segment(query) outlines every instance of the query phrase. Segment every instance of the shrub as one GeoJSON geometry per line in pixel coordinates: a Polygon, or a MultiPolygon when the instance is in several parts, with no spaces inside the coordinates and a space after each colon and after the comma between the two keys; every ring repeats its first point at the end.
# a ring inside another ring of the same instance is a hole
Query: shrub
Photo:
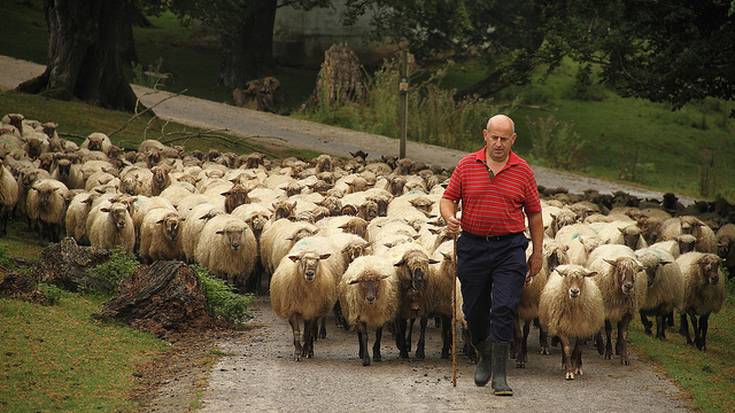
{"type": "Polygon", "coordinates": [[[600,101],[604,99],[604,94],[600,86],[594,83],[593,78],[592,66],[588,64],[579,66],[575,79],[568,94],[570,98],[585,101],[600,101]]]}
{"type": "Polygon", "coordinates": [[[121,281],[130,277],[140,264],[134,256],[125,250],[119,249],[114,249],[109,259],[105,262],[87,270],[86,274],[89,279],[85,287],[85,291],[103,293],[109,293],[113,292],[121,281]]]}
{"type": "Polygon", "coordinates": [[[7,269],[13,269],[15,265],[11,257],[9,257],[5,248],[3,245],[0,245],[0,267],[3,267],[7,269]]]}
{"type": "Polygon", "coordinates": [[[587,139],[582,138],[574,129],[572,124],[558,121],[552,114],[547,117],[541,117],[534,120],[528,120],[532,138],[532,155],[552,167],[556,167],[564,169],[580,169],[583,164],[583,152],[586,150],[589,143],[587,139]]]}
{"type": "Polygon", "coordinates": [[[243,295],[236,293],[234,287],[222,280],[211,276],[208,270],[202,266],[196,265],[194,268],[201,286],[207,299],[207,309],[210,315],[216,317],[220,317],[232,323],[241,323],[250,317],[248,307],[252,300],[252,295],[243,295]]]}
{"type": "Polygon", "coordinates": [[[45,304],[48,305],[57,305],[64,294],[64,292],[62,289],[52,284],[43,283],[39,283],[37,286],[38,290],[43,294],[46,299],[45,304]]]}

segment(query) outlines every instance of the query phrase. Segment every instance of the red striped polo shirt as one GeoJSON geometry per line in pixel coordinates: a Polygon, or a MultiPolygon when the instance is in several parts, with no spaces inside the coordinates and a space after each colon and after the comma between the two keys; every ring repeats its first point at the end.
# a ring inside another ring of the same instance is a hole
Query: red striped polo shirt
{"type": "Polygon", "coordinates": [[[477,235],[502,235],[521,232],[526,229],[521,206],[527,214],[542,212],[534,174],[527,162],[511,151],[507,163],[498,173],[491,177],[485,159],[486,147],[466,156],[460,160],[442,197],[454,201],[462,200],[461,230],[477,235]]]}

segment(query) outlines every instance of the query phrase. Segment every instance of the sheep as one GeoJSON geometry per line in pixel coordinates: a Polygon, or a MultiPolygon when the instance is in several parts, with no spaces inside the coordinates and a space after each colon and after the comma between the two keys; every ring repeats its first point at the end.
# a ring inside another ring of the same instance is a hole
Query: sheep
{"type": "Polygon", "coordinates": [[[451,331],[450,321],[452,316],[451,297],[453,293],[453,282],[456,275],[456,264],[453,253],[454,247],[454,241],[450,240],[442,243],[433,252],[431,258],[438,263],[429,265],[430,270],[427,280],[427,288],[431,297],[428,301],[430,304],[429,313],[441,318],[442,330],[442,343],[441,358],[445,359],[449,357],[451,335],[455,333],[451,331]]]}
{"type": "Polygon", "coordinates": [[[338,286],[339,302],[346,320],[357,332],[359,348],[358,356],[362,359],[363,367],[372,364],[368,350],[368,327],[376,330],[373,348],[373,360],[377,362],[383,360],[380,350],[383,326],[395,319],[399,304],[399,286],[394,267],[381,257],[371,256],[363,256],[355,259],[343,275],[338,286]]]}
{"type": "Polygon", "coordinates": [[[319,228],[309,223],[299,222],[293,222],[287,219],[282,218],[270,223],[263,231],[261,238],[260,251],[261,261],[266,273],[271,274],[275,271],[275,267],[288,252],[296,241],[302,238],[316,234],[319,228]]]}
{"type": "Polygon", "coordinates": [[[7,167],[3,164],[5,163],[0,159],[0,235],[5,236],[7,233],[7,224],[10,216],[18,200],[18,182],[7,167]]]}
{"type": "Polygon", "coordinates": [[[298,255],[291,255],[283,257],[271,279],[270,288],[271,305],[274,313],[280,317],[288,319],[292,328],[294,348],[294,360],[299,361],[303,358],[312,358],[314,354],[314,325],[320,317],[326,316],[333,308],[337,300],[337,286],[335,275],[330,273],[324,262],[330,254],[320,254],[309,251],[305,251],[298,255]],[[303,346],[300,337],[300,331],[302,320],[304,329],[303,346]]]}
{"type": "Polygon", "coordinates": [[[99,212],[95,215],[88,235],[91,246],[108,249],[119,247],[129,252],[133,251],[135,243],[135,236],[133,222],[128,210],[128,205],[123,203],[114,203],[109,206],[100,208],[99,212]]]}
{"type": "Polygon", "coordinates": [[[662,241],[652,244],[651,247],[664,250],[671,254],[675,259],[682,254],[693,251],[696,243],[696,237],[690,234],[682,234],[677,236],[674,240],[662,241]]]}
{"type": "MultiPolygon", "coordinates": [[[[516,319],[514,345],[516,352],[516,368],[525,368],[527,361],[527,343],[531,321],[537,318],[539,313],[539,303],[542,292],[550,274],[560,265],[568,265],[567,251],[569,247],[554,240],[546,239],[543,244],[543,255],[542,268],[533,278],[530,283],[524,285],[521,297],[516,312],[516,319]],[[519,324],[523,320],[523,327],[519,324]]],[[[548,334],[542,327],[539,332],[540,355],[549,355],[548,334]]],[[[528,258],[532,252],[532,245],[525,251],[528,258]]]]}
{"type": "Polygon", "coordinates": [[[701,351],[706,351],[706,340],[708,329],[708,322],[710,314],[720,312],[725,298],[725,284],[720,273],[721,260],[717,255],[708,253],[690,252],[679,257],[676,261],[680,268],[685,280],[684,309],[680,317],[680,334],[686,338],[688,344],[694,344],[701,351]],[[689,333],[687,314],[690,317],[695,336],[694,342],[689,333]]]}
{"type": "Polygon", "coordinates": [[[178,181],[173,183],[167,187],[161,192],[159,196],[168,199],[173,205],[177,207],[180,201],[184,198],[195,193],[196,191],[195,186],[187,182],[178,181]]]}
{"type": "Polygon", "coordinates": [[[97,197],[97,194],[84,192],[74,196],[71,201],[66,211],[65,220],[66,235],[74,238],[79,243],[83,243],[88,242],[86,227],[87,220],[93,200],[97,197]]]}
{"type": "Polygon", "coordinates": [[[602,294],[599,288],[589,277],[596,277],[596,273],[577,265],[560,265],[551,274],[541,294],[539,302],[539,318],[541,326],[550,334],[560,337],[562,345],[562,362],[565,372],[565,380],[574,380],[576,375],[582,375],[582,350],[580,346],[580,341],[595,334],[603,326],[605,309],[602,294]],[[572,337],[576,338],[573,351],[571,350],[570,341],[572,337]]]}
{"type": "Polygon", "coordinates": [[[645,299],[646,287],[646,277],[641,272],[643,268],[636,258],[634,253],[625,251],[624,246],[614,245],[606,245],[598,248],[593,254],[602,248],[601,252],[588,266],[591,271],[598,273],[595,282],[602,293],[604,304],[606,341],[603,348],[601,331],[595,337],[598,352],[607,359],[612,359],[612,324],[616,322],[617,330],[616,353],[620,355],[622,364],[629,365],[630,361],[627,346],[628,325],[637,312],[645,299]],[[612,248],[608,250],[604,247],[623,247],[618,249],[612,248]]]}
{"type": "Polygon", "coordinates": [[[176,206],[176,209],[183,218],[187,218],[193,209],[195,207],[200,204],[208,203],[220,207],[224,210],[224,197],[219,195],[213,196],[208,196],[195,193],[181,198],[176,206]]]}
{"type": "Polygon", "coordinates": [[[176,211],[168,208],[156,208],[147,212],[143,219],[140,229],[140,242],[139,255],[144,263],[150,263],[156,260],[168,260],[179,259],[181,254],[178,247],[177,239],[182,220],[176,211]]]}
{"type": "Polygon", "coordinates": [[[675,309],[681,310],[683,302],[684,286],[684,279],[680,268],[675,261],[675,257],[661,249],[650,247],[635,251],[638,261],[642,264],[647,276],[647,286],[645,300],[641,303],[639,312],[644,330],[647,335],[652,335],[652,323],[647,318],[648,314],[656,317],[656,338],[665,340],[665,318],[675,309]]]}
{"type": "Polygon", "coordinates": [[[657,241],[662,241],[675,239],[679,234],[693,234],[694,227],[702,225],[703,223],[695,217],[691,216],[683,216],[681,217],[671,218],[664,221],[660,224],[657,241]]]}
{"type": "Polygon", "coordinates": [[[193,208],[184,221],[181,227],[179,240],[181,251],[185,258],[189,262],[193,262],[195,257],[195,252],[200,239],[201,233],[208,221],[216,216],[224,214],[224,210],[220,207],[210,204],[205,203],[197,205],[193,208]]]}
{"type": "Polygon", "coordinates": [[[548,236],[554,238],[559,229],[565,226],[571,225],[579,222],[579,218],[577,214],[570,209],[566,208],[561,208],[556,214],[552,214],[552,219],[550,223],[546,232],[548,236]]]}
{"type": "Polygon", "coordinates": [[[160,195],[164,189],[166,189],[171,183],[171,178],[169,174],[169,167],[161,165],[158,165],[151,168],[152,177],[151,180],[151,195],[156,196],[160,195]]]}
{"type": "Polygon", "coordinates": [[[615,221],[608,223],[591,224],[592,228],[597,230],[599,237],[604,244],[618,244],[625,245],[635,250],[636,249],[644,248],[648,246],[641,232],[641,230],[634,222],[626,221],[615,221]]]}
{"type": "Polygon", "coordinates": [[[718,245],[718,254],[724,261],[724,263],[728,271],[728,277],[731,278],[735,277],[735,224],[728,223],[719,228],[716,234],[718,245]]]}
{"type": "Polygon", "coordinates": [[[265,226],[272,217],[273,213],[270,209],[258,203],[253,203],[251,204],[244,204],[239,206],[232,211],[231,215],[236,216],[244,220],[251,228],[256,238],[259,242],[265,226]]]}
{"type": "Polygon", "coordinates": [[[195,252],[196,261],[207,268],[213,273],[226,279],[244,293],[247,282],[255,268],[257,257],[257,243],[255,237],[247,223],[241,219],[227,214],[216,216],[208,221],[202,230],[195,252]]]}
{"type": "Polygon", "coordinates": [[[413,326],[416,319],[420,318],[420,334],[415,353],[417,359],[425,359],[425,334],[430,308],[430,296],[427,286],[427,279],[429,275],[429,266],[441,262],[430,258],[420,245],[413,243],[404,243],[388,250],[385,255],[394,264],[400,285],[401,301],[396,321],[396,344],[400,351],[400,358],[407,358],[411,348],[411,338],[413,326]]]}
{"type": "Polygon", "coordinates": [[[82,149],[87,149],[91,151],[100,151],[106,154],[108,154],[112,145],[110,139],[107,135],[98,132],[94,132],[89,134],[80,147],[82,149]]]}
{"type": "Polygon", "coordinates": [[[26,208],[30,218],[39,221],[41,236],[53,242],[58,242],[60,238],[61,229],[64,222],[64,218],[66,209],[66,201],[68,194],[68,188],[61,182],[51,179],[41,179],[33,183],[26,200],[26,208]]]}
{"type": "Polygon", "coordinates": [[[319,229],[320,234],[325,236],[337,233],[347,233],[354,234],[365,239],[366,237],[368,222],[362,218],[349,216],[337,216],[335,217],[327,217],[317,222],[316,225],[319,229]]]}
{"type": "Polygon", "coordinates": [[[113,175],[103,171],[99,171],[91,175],[87,180],[84,187],[85,191],[90,192],[96,188],[101,186],[110,185],[118,187],[121,181],[113,175]]]}
{"type": "Polygon", "coordinates": [[[700,225],[695,225],[692,231],[692,235],[694,235],[697,240],[694,247],[694,250],[699,252],[716,254],[718,251],[718,243],[716,233],[707,225],[703,223],[700,225]]]}

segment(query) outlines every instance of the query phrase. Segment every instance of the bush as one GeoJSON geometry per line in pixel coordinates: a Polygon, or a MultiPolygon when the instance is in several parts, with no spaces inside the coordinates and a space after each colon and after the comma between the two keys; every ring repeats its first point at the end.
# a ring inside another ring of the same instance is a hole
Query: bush
{"type": "Polygon", "coordinates": [[[547,117],[541,117],[534,120],[528,120],[529,125],[532,137],[532,155],[552,167],[566,169],[580,169],[583,165],[583,153],[586,149],[589,143],[587,139],[582,138],[578,133],[574,131],[572,124],[564,123],[557,120],[552,114],[547,117]]]}
{"type": "Polygon", "coordinates": [[[46,299],[45,305],[57,305],[64,294],[64,291],[55,285],[43,283],[39,283],[37,286],[38,290],[42,292],[46,299]]]}
{"type": "Polygon", "coordinates": [[[122,249],[114,249],[109,259],[105,262],[87,270],[86,273],[90,280],[87,286],[86,291],[90,292],[107,293],[113,292],[121,281],[130,277],[140,264],[132,254],[122,249]]]}
{"type": "Polygon", "coordinates": [[[570,98],[585,101],[600,101],[604,99],[604,94],[600,86],[594,83],[592,69],[591,65],[587,64],[588,65],[579,66],[574,82],[568,94],[570,98]]]}
{"type": "Polygon", "coordinates": [[[0,267],[3,267],[7,269],[13,269],[15,266],[14,262],[11,257],[9,257],[5,248],[3,245],[0,245],[0,267]]]}
{"type": "Polygon", "coordinates": [[[251,317],[247,309],[252,300],[252,295],[243,295],[236,293],[234,288],[223,280],[212,277],[206,268],[196,265],[194,269],[196,273],[201,287],[207,299],[207,309],[210,315],[216,317],[220,317],[232,323],[240,323],[251,317]]]}

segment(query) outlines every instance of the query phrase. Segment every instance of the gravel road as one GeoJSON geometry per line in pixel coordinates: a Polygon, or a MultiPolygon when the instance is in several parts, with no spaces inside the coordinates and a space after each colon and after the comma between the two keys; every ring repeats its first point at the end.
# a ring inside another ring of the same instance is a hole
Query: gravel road
{"type": "Polygon", "coordinates": [[[203,400],[202,412],[255,411],[383,412],[389,409],[399,412],[487,411],[496,410],[519,412],[539,411],[556,412],[682,412],[688,410],[677,387],[634,357],[631,366],[622,366],[618,359],[604,361],[591,346],[584,351],[585,374],[573,381],[565,381],[560,364],[560,349],[552,347],[551,356],[539,356],[535,328],[529,341],[529,360],[526,369],[515,369],[513,360],[509,360],[509,382],[516,392],[512,398],[493,397],[490,387],[475,387],[472,377],[474,367],[463,357],[459,356],[458,383],[456,389],[451,386],[449,361],[440,359],[439,328],[429,328],[425,360],[400,360],[390,333],[384,333],[382,351],[384,361],[364,368],[357,356],[357,342],[355,334],[339,330],[328,322],[328,338],[315,343],[315,358],[298,362],[292,360],[293,347],[291,331],[287,321],[276,317],[265,299],[259,299],[254,305],[257,323],[262,326],[237,339],[221,343],[219,348],[226,354],[213,368],[203,400]]]}

